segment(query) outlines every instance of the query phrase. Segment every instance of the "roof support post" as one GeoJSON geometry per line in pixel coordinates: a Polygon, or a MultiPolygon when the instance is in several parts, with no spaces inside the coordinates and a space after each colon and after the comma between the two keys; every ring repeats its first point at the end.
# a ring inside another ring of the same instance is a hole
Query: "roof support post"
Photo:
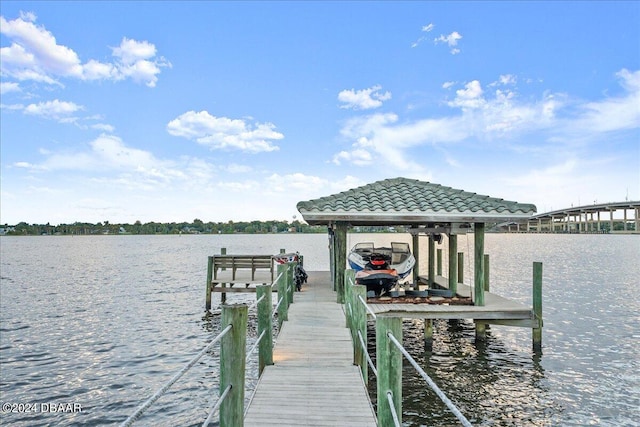
{"type": "Polygon", "coordinates": [[[329,224],[328,229],[329,254],[330,270],[330,278],[333,290],[336,291],[335,278],[335,250],[334,233],[332,224],[329,224]]]}
{"type": "Polygon", "coordinates": [[[412,234],[412,252],[416,261],[413,270],[413,282],[416,290],[418,289],[419,269],[419,263],[420,265],[419,258],[420,254],[419,249],[419,234],[420,233],[416,232],[412,234]]]}
{"type": "Polygon", "coordinates": [[[435,281],[435,244],[433,234],[429,234],[428,253],[428,285],[430,289],[432,287],[435,281]]]}
{"type": "Polygon", "coordinates": [[[485,306],[484,295],[484,247],[485,227],[485,223],[474,223],[474,292],[475,298],[474,305],[479,306],[485,306]]]}
{"type": "Polygon", "coordinates": [[[448,286],[451,291],[455,294],[457,291],[458,276],[457,273],[457,235],[453,234],[449,234],[448,238],[449,240],[449,259],[448,286]]]}
{"type": "Polygon", "coordinates": [[[335,268],[334,277],[334,282],[337,293],[337,302],[343,304],[345,300],[344,296],[345,292],[344,273],[346,268],[347,258],[347,249],[346,245],[348,224],[344,222],[337,222],[334,233],[335,268]]]}

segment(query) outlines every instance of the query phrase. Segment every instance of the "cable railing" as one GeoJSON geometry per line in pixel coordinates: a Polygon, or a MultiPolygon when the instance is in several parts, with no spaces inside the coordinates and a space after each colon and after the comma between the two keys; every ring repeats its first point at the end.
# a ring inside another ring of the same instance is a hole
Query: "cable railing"
{"type": "Polygon", "coordinates": [[[222,325],[226,325],[208,344],[156,392],[141,404],[136,409],[126,420],[121,423],[119,427],[129,427],[136,421],[156,402],[217,343],[220,342],[220,392],[202,425],[207,427],[219,411],[220,416],[219,425],[222,427],[240,425],[238,421],[244,418],[244,395],[246,379],[245,368],[252,355],[258,350],[259,376],[263,372],[265,365],[273,365],[273,320],[277,315],[280,326],[288,318],[287,310],[293,299],[293,271],[294,263],[278,264],[278,275],[271,285],[256,286],[256,300],[252,304],[222,305],[222,325]],[[249,351],[246,350],[246,343],[248,310],[257,307],[258,317],[258,330],[259,336],[249,351]],[[275,308],[272,303],[272,289],[277,286],[279,298],[275,308]]]}
{"type": "Polygon", "coordinates": [[[430,387],[456,417],[464,427],[469,427],[473,426],[462,413],[426,373],[406,350],[395,336],[402,337],[402,317],[377,316],[366,302],[366,286],[355,284],[355,272],[351,270],[345,270],[345,303],[347,315],[347,326],[351,329],[354,349],[354,364],[360,366],[364,382],[368,383],[368,368],[370,368],[377,379],[378,411],[378,425],[388,425],[401,426],[402,410],[402,355],[406,358],[430,387]],[[377,367],[371,359],[365,339],[367,332],[367,320],[368,316],[376,321],[376,355],[377,367]]]}

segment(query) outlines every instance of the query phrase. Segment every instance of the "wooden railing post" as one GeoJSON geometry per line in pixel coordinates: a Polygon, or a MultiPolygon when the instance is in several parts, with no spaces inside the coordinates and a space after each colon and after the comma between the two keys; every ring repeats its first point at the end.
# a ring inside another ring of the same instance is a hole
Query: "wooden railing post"
{"type": "Polygon", "coordinates": [[[278,264],[277,270],[278,282],[278,302],[282,297],[283,301],[278,305],[278,322],[280,328],[282,326],[282,322],[288,320],[288,299],[286,269],[288,268],[288,264],[278,264]]]}
{"type": "Polygon", "coordinates": [[[437,270],[436,273],[438,276],[442,276],[442,249],[440,248],[438,248],[436,254],[437,254],[436,267],[437,270]]]}
{"type": "Polygon", "coordinates": [[[231,384],[231,389],[220,407],[220,427],[241,427],[244,422],[244,393],[247,324],[248,312],[248,307],[243,304],[235,305],[222,305],[222,329],[232,324],[232,329],[222,338],[220,354],[220,394],[231,384]]]}
{"type": "Polygon", "coordinates": [[[542,280],[543,264],[540,262],[533,262],[533,309],[536,319],[538,327],[534,327],[532,331],[533,349],[536,352],[541,352],[542,348],[542,328],[543,324],[542,309],[542,280]]]}
{"type": "Polygon", "coordinates": [[[264,332],[264,336],[260,342],[258,351],[259,357],[259,375],[261,375],[266,365],[273,365],[273,341],[272,318],[272,290],[270,285],[261,285],[256,287],[256,294],[257,300],[263,299],[258,304],[257,308],[258,314],[258,337],[264,332]]]}
{"type": "Polygon", "coordinates": [[[345,269],[344,274],[345,305],[345,311],[346,327],[350,329],[353,339],[353,315],[354,303],[352,300],[352,289],[355,282],[355,271],[351,269],[345,269]]]}
{"type": "Polygon", "coordinates": [[[290,306],[294,301],[294,293],[295,289],[294,278],[294,272],[296,264],[295,262],[287,262],[287,271],[286,275],[287,281],[288,297],[287,301],[290,306]]]}
{"type": "Polygon", "coordinates": [[[213,256],[209,256],[208,259],[207,273],[206,288],[206,300],[205,309],[210,311],[211,307],[212,282],[213,268],[213,256]]]}
{"type": "Polygon", "coordinates": [[[360,367],[363,379],[366,386],[368,383],[368,377],[367,348],[362,348],[358,334],[360,331],[366,346],[367,340],[367,314],[366,309],[361,300],[366,301],[366,285],[356,285],[352,287],[351,293],[352,299],[352,305],[354,309],[353,325],[354,335],[354,363],[360,367]]]}
{"type": "Polygon", "coordinates": [[[402,318],[378,316],[376,320],[376,353],[378,377],[377,382],[377,411],[378,425],[383,426],[390,426],[394,424],[392,412],[387,401],[387,392],[391,391],[393,395],[394,406],[401,423],[402,413],[402,354],[399,350],[391,341],[388,337],[389,332],[400,342],[402,342],[402,318]]]}
{"type": "Polygon", "coordinates": [[[458,264],[457,262],[458,268],[458,272],[457,277],[458,283],[464,283],[464,253],[459,251],[457,255],[458,259],[458,264]]]}

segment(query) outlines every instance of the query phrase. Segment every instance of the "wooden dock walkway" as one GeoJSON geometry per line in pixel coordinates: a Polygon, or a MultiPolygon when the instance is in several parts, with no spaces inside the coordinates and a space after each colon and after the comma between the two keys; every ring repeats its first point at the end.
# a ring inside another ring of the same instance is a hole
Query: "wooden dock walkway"
{"type": "Polygon", "coordinates": [[[288,321],[284,322],[274,349],[274,365],[266,367],[260,379],[255,393],[250,402],[245,418],[244,426],[377,426],[376,418],[358,366],[353,365],[353,349],[349,331],[345,326],[345,318],[342,306],[336,302],[336,293],[331,289],[329,272],[309,272],[308,284],[304,285],[302,292],[296,292],[288,313],[288,321]]]}

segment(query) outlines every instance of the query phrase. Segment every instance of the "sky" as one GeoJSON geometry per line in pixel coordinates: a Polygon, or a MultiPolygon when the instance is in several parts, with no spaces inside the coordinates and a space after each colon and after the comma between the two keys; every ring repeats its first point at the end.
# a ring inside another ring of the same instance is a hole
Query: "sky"
{"type": "Polygon", "coordinates": [[[302,219],[295,204],[388,178],[405,177],[537,206],[538,213],[574,206],[640,199],[640,2],[635,1],[380,2],[67,1],[1,1],[0,6],[0,223],[149,222],[287,220],[302,219]]]}

